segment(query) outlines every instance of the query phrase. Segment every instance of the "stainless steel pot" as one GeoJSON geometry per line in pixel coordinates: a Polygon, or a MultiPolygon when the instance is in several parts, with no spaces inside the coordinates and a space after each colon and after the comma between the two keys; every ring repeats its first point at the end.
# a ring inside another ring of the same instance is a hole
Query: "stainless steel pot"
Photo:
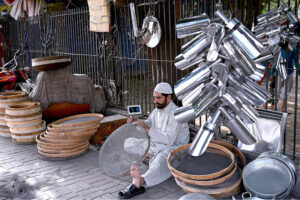
{"type": "Polygon", "coordinates": [[[289,185],[293,182],[291,174],[288,168],[280,161],[275,159],[264,157],[266,158],[260,158],[255,160],[251,162],[244,168],[242,176],[245,189],[250,192],[256,196],[260,198],[267,199],[272,199],[285,198],[287,195],[287,191],[290,191],[291,185],[289,185]]]}

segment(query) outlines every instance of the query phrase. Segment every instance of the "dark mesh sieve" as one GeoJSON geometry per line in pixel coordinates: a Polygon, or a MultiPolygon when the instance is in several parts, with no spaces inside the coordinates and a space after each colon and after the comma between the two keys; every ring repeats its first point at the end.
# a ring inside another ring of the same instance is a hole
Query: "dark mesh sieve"
{"type": "Polygon", "coordinates": [[[203,175],[208,174],[215,173],[222,170],[230,165],[232,161],[231,160],[230,158],[226,157],[222,151],[212,148],[209,147],[205,153],[201,156],[195,157],[188,154],[188,148],[183,151],[177,152],[178,153],[173,156],[173,163],[171,163],[172,167],[177,170],[184,173],[195,175],[203,175]]]}
{"type": "Polygon", "coordinates": [[[142,161],[142,158],[147,154],[149,145],[149,140],[148,135],[144,129],[140,126],[135,126],[129,123],[123,125],[113,132],[106,140],[101,149],[99,153],[99,160],[100,166],[104,172],[108,175],[112,177],[119,177],[128,173],[132,164],[136,164],[142,161]],[[144,139],[146,144],[146,149],[136,148],[136,154],[130,153],[124,150],[124,143],[127,138],[131,138],[144,139]]]}

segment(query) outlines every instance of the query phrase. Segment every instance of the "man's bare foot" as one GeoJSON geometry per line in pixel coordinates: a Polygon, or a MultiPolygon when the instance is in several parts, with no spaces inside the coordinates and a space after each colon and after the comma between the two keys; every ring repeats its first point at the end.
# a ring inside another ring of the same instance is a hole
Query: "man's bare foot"
{"type": "Polygon", "coordinates": [[[132,179],[132,184],[133,184],[138,188],[140,188],[144,183],[144,178],[142,177],[141,176],[140,172],[138,168],[136,166],[132,165],[131,167],[130,176],[131,174],[133,181],[132,179]]]}
{"type": "Polygon", "coordinates": [[[141,184],[140,181],[141,177],[140,172],[138,168],[136,166],[132,165],[131,168],[130,175],[131,175],[133,180],[132,181],[133,184],[138,188],[140,188],[141,184]]]}

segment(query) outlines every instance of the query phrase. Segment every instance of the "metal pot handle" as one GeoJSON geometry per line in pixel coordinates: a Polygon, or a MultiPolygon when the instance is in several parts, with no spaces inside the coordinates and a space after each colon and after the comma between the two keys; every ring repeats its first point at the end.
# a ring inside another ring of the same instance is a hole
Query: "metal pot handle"
{"type": "Polygon", "coordinates": [[[244,192],[244,193],[242,193],[242,199],[245,200],[245,199],[250,199],[250,200],[252,199],[252,194],[250,192],[244,192]],[[249,197],[246,196],[247,194],[249,197]],[[246,196],[246,197],[245,197],[246,196]]]}

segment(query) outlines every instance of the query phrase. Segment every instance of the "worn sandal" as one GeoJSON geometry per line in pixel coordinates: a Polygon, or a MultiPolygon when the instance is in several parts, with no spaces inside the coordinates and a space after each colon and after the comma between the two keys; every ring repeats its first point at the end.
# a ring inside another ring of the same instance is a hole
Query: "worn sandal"
{"type": "Polygon", "coordinates": [[[145,192],[145,188],[142,186],[139,188],[138,188],[133,184],[129,185],[124,191],[120,191],[119,194],[119,198],[123,199],[127,199],[137,195],[140,194],[141,194],[145,192]]]}

